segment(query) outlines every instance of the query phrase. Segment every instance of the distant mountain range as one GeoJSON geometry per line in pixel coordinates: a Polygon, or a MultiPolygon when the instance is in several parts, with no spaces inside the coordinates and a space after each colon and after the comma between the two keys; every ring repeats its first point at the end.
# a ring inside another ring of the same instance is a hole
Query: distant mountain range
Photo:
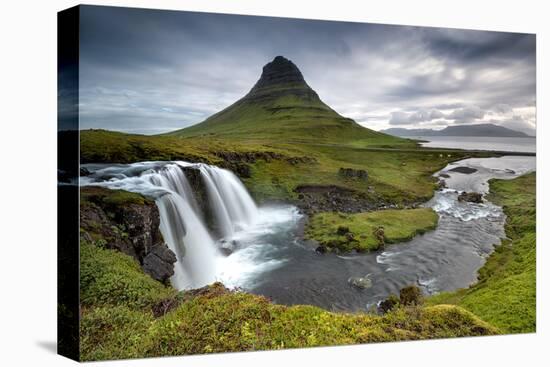
{"type": "Polygon", "coordinates": [[[441,130],[425,129],[388,128],[390,129],[381,130],[380,132],[399,137],[446,136],[469,136],[492,137],[530,137],[530,135],[500,126],[492,124],[478,124],[476,125],[465,125],[449,126],[441,130]]]}

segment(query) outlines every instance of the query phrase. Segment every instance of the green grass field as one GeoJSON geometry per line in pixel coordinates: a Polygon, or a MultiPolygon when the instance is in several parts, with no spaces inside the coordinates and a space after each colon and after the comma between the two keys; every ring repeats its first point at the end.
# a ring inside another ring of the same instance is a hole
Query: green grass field
{"type": "Polygon", "coordinates": [[[402,242],[412,239],[416,235],[436,228],[438,221],[438,215],[431,208],[420,208],[416,209],[392,210],[384,210],[366,213],[351,214],[337,213],[322,213],[316,214],[311,218],[306,230],[306,237],[317,241],[329,251],[333,250],[346,251],[355,250],[361,252],[378,250],[386,244],[402,242]]]}

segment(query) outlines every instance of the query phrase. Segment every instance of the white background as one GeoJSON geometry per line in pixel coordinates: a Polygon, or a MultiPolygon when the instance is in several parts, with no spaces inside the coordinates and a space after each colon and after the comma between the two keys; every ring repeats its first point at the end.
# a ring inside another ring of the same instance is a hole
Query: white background
{"type": "MultiPolygon", "coordinates": [[[[2,163],[0,182],[0,366],[28,365],[63,366],[75,363],[55,354],[56,330],[56,29],[56,12],[77,4],[73,1],[33,1],[3,1],[0,24],[0,68],[1,72],[0,159],[2,163]]],[[[104,366],[182,366],[276,366],[295,365],[334,366],[346,364],[358,364],[362,366],[525,366],[548,365],[548,351],[550,343],[548,270],[550,266],[548,227],[548,211],[542,208],[548,206],[548,174],[543,164],[548,157],[548,131],[546,119],[548,112],[549,48],[548,11],[544,7],[545,1],[518,0],[514,1],[421,1],[353,1],[341,0],[324,3],[320,1],[277,0],[269,1],[222,0],[172,1],[134,0],[130,1],[89,1],[88,4],[114,5],[339,20],[510,31],[537,33],[537,69],[538,207],[538,297],[537,334],[354,346],[281,351],[166,358],[129,361],[105,362],[104,366]]]]}

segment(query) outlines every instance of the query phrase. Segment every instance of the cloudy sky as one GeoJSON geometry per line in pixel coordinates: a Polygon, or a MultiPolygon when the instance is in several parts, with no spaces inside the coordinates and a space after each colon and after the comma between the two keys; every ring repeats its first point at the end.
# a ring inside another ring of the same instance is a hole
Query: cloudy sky
{"type": "Polygon", "coordinates": [[[189,126],[199,122],[244,96],[259,78],[263,66],[279,54],[289,58],[299,67],[308,83],[325,102],[341,114],[375,130],[391,127],[420,128],[440,128],[456,124],[494,123],[534,135],[536,122],[535,109],[535,36],[526,34],[304,20],[85,6],[81,13],[80,76],[80,128],[101,128],[135,133],[154,134],[189,126]]]}

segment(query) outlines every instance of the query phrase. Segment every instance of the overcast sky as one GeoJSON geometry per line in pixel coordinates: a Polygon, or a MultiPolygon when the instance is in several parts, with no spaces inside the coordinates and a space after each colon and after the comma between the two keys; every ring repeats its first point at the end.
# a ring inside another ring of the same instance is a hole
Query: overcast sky
{"type": "Polygon", "coordinates": [[[85,6],[81,13],[80,76],[80,121],[82,129],[97,128],[147,134],[161,133],[198,123],[244,96],[259,78],[263,66],[279,54],[287,57],[299,67],[308,83],[328,105],[341,114],[375,130],[391,127],[420,128],[440,128],[456,124],[493,123],[535,135],[535,36],[526,34],[304,20],[85,6]]]}

